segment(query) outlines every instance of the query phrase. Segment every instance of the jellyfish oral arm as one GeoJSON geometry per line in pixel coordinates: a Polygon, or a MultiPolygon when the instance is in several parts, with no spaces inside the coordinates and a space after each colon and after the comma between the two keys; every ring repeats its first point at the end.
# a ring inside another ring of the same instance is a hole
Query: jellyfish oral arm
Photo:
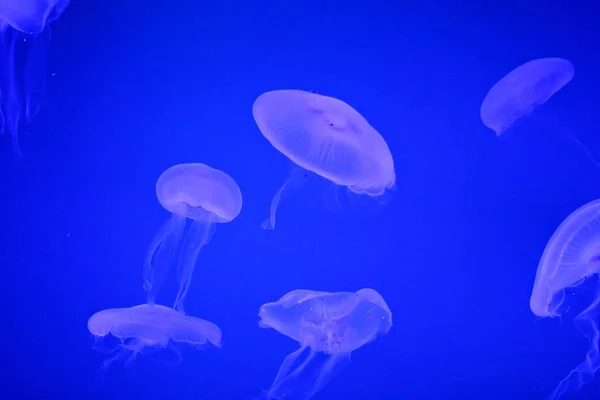
{"type": "Polygon", "coordinates": [[[315,175],[314,173],[307,170],[295,164],[294,164],[286,180],[274,196],[270,206],[270,217],[265,221],[261,225],[263,229],[268,230],[274,229],[276,220],[276,214],[279,204],[287,195],[296,190],[315,175]]]}
{"type": "Polygon", "coordinates": [[[210,216],[206,220],[202,221],[198,220],[192,221],[189,229],[187,232],[183,242],[181,253],[178,263],[178,274],[179,290],[173,308],[184,313],[184,299],[188,292],[196,262],[201,249],[206,244],[211,240],[215,230],[215,221],[214,217],[210,216]]]}
{"type": "Polygon", "coordinates": [[[317,361],[316,372],[308,372],[304,370],[316,359],[317,351],[308,346],[304,345],[297,350],[287,356],[283,362],[269,391],[270,395],[275,398],[284,397],[288,396],[292,392],[294,393],[302,391],[302,399],[310,399],[327,384],[332,377],[342,368],[349,359],[349,353],[332,353],[326,355],[327,359],[325,362],[317,361]],[[297,362],[307,348],[309,353],[301,362],[297,362]]]}
{"type": "Polygon", "coordinates": [[[590,342],[590,346],[584,361],[570,372],[558,385],[548,400],[557,400],[565,394],[579,392],[584,385],[590,382],[594,379],[595,375],[600,369],[600,351],[599,347],[600,341],[600,332],[597,319],[597,311],[600,306],[600,296],[597,294],[592,304],[577,316],[575,320],[579,329],[590,342]]]}
{"type": "Polygon", "coordinates": [[[144,280],[144,289],[147,293],[147,300],[148,304],[154,304],[156,296],[166,279],[170,268],[175,259],[179,244],[185,228],[185,217],[174,213],[170,219],[162,226],[152,241],[147,254],[144,264],[143,276],[144,280]]]}
{"type": "Polygon", "coordinates": [[[300,348],[286,356],[283,362],[280,367],[272,385],[269,391],[272,393],[277,391],[285,380],[295,371],[292,368],[298,359],[306,349],[306,346],[301,346],[300,348]]]}
{"type": "Polygon", "coordinates": [[[313,385],[308,397],[311,397],[323,388],[330,380],[346,363],[350,361],[350,353],[332,353],[329,357],[322,367],[321,366],[317,377],[313,385]]]}

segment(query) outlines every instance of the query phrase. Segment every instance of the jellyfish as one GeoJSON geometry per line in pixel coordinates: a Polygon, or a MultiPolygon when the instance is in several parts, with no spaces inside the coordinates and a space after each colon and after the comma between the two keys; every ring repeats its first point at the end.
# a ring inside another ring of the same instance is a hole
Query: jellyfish
{"type": "Polygon", "coordinates": [[[544,58],[530,61],[518,67],[510,72],[494,85],[483,100],[480,111],[481,119],[484,125],[495,131],[497,136],[502,135],[514,122],[530,113],[537,107],[543,104],[558,91],[571,81],[574,75],[574,67],[568,60],[557,58],[544,58]]]}
{"type": "Polygon", "coordinates": [[[285,358],[270,388],[265,394],[268,399],[293,398],[309,399],[326,385],[331,377],[338,372],[349,359],[351,352],[376,339],[378,335],[386,334],[392,326],[392,317],[390,309],[379,293],[372,289],[361,289],[355,293],[349,292],[332,293],[307,290],[295,290],[286,294],[276,302],[264,304],[260,309],[259,315],[260,319],[259,326],[263,328],[271,328],[299,343],[300,347],[285,358]],[[318,361],[319,356],[323,356],[324,361],[318,361]]]}
{"type": "Polygon", "coordinates": [[[50,39],[49,31],[46,27],[51,22],[58,19],[68,5],[70,0],[5,0],[0,2],[0,80],[0,134],[5,132],[12,137],[13,154],[20,155],[18,136],[23,122],[27,123],[36,114],[45,83],[46,52],[50,39]]]}
{"type": "MultiPolygon", "coordinates": [[[[531,115],[541,106],[545,103],[556,93],[569,83],[574,78],[574,67],[570,61],[560,58],[542,58],[527,62],[514,69],[497,82],[489,91],[481,104],[480,115],[483,124],[495,132],[498,137],[503,136],[506,132],[515,128],[518,122],[531,115]]],[[[600,168],[600,163],[598,163],[584,144],[555,118],[547,118],[537,119],[545,128],[558,129],[588,157],[591,162],[600,168]],[[544,119],[551,119],[545,123],[544,119]]]]}
{"type": "Polygon", "coordinates": [[[254,102],[252,111],[256,123],[260,131],[271,144],[294,163],[291,174],[272,199],[269,218],[261,225],[265,229],[274,229],[277,209],[281,200],[290,192],[306,181],[306,177],[315,174],[337,185],[347,188],[350,192],[382,199],[387,192],[395,187],[394,161],[386,143],[380,134],[354,109],[346,103],[335,98],[300,90],[275,90],[260,95],[254,102]]]}
{"type": "Polygon", "coordinates": [[[200,163],[174,165],[160,175],[156,185],[157,196],[161,205],[171,213],[171,217],[161,228],[151,244],[144,264],[143,275],[146,303],[132,307],[111,309],[97,312],[88,320],[88,329],[95,338],[103,338],[110,335],[120,340],[115,356],[105,362],[102,372],[115,360],[129,354],[132,361],[138,353],[159,350],[174,342],[183,342],[198,346],[208,342],[218,347],[220,343],[221,333],[218,327],[213,323],[185,314],[184,301],[189,288],[194,267],[200,250],[211,238],[215,224],[232,221],[241,211],[242,200],[240,189],[232,178],[223,172],[200,163]],[[157,304],[156,296],[165,281],[173,263],[177,264],[179,289],[172,308],[157,304]]]}
{"type": "MultiPolygon", "coordinates": [[[[589,278],[600,273],[600,200],[594,200],[582,206],[570,214],[558,227],[546,246],[538,266],[530,302],[531,312],[540,317],[559,317],[566,304],[565,289],[576,288],[589,278]]],[[[549,399],[553,400],[559,399],[564,393],[579,391],[584,384],[593,380],[595,373],[600,367],[600,354],[599,350],[600,334],[598,323],[598,316],[600,308],[600,290],[597,290],[592,303],[574,318],[575,324],[591,343],[584,361],[574,369],[560,382],[549,399]]]]}
{"type": "Polygon", "coordinates": [[[180,164],[169,168],[161,174],[156,184],[156,191],[159,202],[172,216],[161,228],[151,243],[144,265],[144,288],[147,293],[147,302],[153,305],[157,293],[164,283],[172,264],[177,263],[179,289],[173,307],[184,312],[184,299],[188,291],[194,267],[200,250],[211,239],[216,223],[226,223],[231,221],[240,213],[242,205],[241,191],[235,181],[227,174],[204,164],[194,163],[190,164],[180,164]]]}
{"type": "Polygon", "coordinates": [[[122,345],[117,347],[113,357],[105,361],[100,371],[101,378],[113,361],[128,355],[127,363],[131,363],[140,354],[149,354],[167,348],[172,349],[178,357],[177,362],[182,358],[173,343],[184,343],[196,347],[203,347],[209,343],[217,347],[221,345],[221,332],[217,325],[205,320],[184,314],[171,308],[156,304],[144,304],[132,307],[108,309],[95,313],[88,321],[88,330],[98,341],[110,335],[120,340],[122,345]]]}

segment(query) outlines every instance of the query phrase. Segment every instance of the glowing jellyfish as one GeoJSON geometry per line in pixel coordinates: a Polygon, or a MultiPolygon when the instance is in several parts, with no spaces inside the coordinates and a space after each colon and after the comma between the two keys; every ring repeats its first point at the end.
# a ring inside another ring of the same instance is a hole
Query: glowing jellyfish
{"type": "Polygon", "coordinates": [[[386,143],[379,133],[353,108],[341,100],[311,92],[296,90],[275,90],[260,95],[253,104],[253,116],[261,132],[274,147],[295,163],[295,168],[274,197],[271,204],[270,218],[262,224],[264,229],[274,229],[277,207],[287,189],[292,189],[305,180],[308,174],[314,173],[338,185],[346,187],[353,193],[375,197],[384,195],[387,189],[393,188],[395,184],[394,162],[386,143]]]}
{"type": "MultiPolygon", "coordinates": [[[[565,289],[575,287],[582,283],[585,279],[600,273],[600,200],[595,200],[579,208],[572,213],[562,222],[549,241],[540,260],[530,301],[530,307],[533,313],[541,317],[556,317],[560,315],[560,308],[564,306],[565,296],[565,289]]],[[[594,299],[590,305],[575,318],[575,322],[580,330],[590,341],[591,345],[584,362],[576,368],[565,378],[559,384],[550,398],[557,399],[566,392],[579,391],[582,385],[592,380],[596,371],[600,368],[600,354],[599,350],[600,333],[598,329],[598,318],[600,302],[600,291],[597,292],[594,299]]]]}
{"type": "Polygon", "coordinates": [[[574,67],[568,60],[557,58],[544,58],[530,61],[516,68],[506,75],[491,88],[481,104],[480,114],[483,124],[493,130],[499,136],[503,133],[517,120],[529,114],[537,107],[543,104],[553,95],[571,81],[574,75],[574,67]]]}
{"type": "Polygon", "coordinates": [[[156,184],[156,191],[159,202],[167,210],[172,213],[171,217],[159,231],[152,242],[145,261],[144,272],[144,288],[147,292],[149,305],[154,303],[156,295],[162,286],[173,263],[178,263],[179,290],[173,307],[183,312],[183,302],[188,290],[196,260],[201,249],[211,238],[216,224],[230,222],[240,213],[242,205],[241,191],[235,181],[227,174],[204,164],[194,163],[173,166],[162,173],[156,184]]]}
{"type": "MultiPolygon", "coordinates": [[[[557,58],[543,58],[530,61],[518,67],[506,75],[491,88],[482,103],[480,111],[481,119],[484,125],[495,131],[496,135],[500,137],[507,131],[514,127],[516,122],[531,114],[574,78],[574,67],[568,60],[557,58]]],[[[547,130],[558,130],[570,140],[598,167],[600,166],[586,146],[567,128],[555,117],[547,121],[537,119],[547,130]]]]}
{"type": "Polygon", "coordinates": [[[305,290],[296,290],[288,293],[279,300],[262,306],[259,313],[260,320],[259,325],[264,328],[272,328],[300,343],[300,348],[287,356],[283,362],[272,385],[266,394],[268,399],[288,398],[288,397],[308,399],[325,386],[329,380],[349,359],[351,352],[376,339],[378,335],[386,334],[392,326],[392,316],[389,308],[381,295],[372,289],[361,289],[355,293],[349,292],[330,293],[305,290]],[[325,361],[319,361],[320,356],[324,356],[325,361]],[[308,351],[304,359],[300,357],[308,351]]]}
{"type": "Polygon", "coordinates": [[[1,61],[0,70],[0,133],[6,132],[12,136],[14,154],[20,154],[18,139],[19,132],[22,122],[28,122],[37,111],[39,106],[39,99],[45,83],[46,50],[50,40],[49,33],[46,27],[49,23],[58,18],[69,4],[69,0],[2,0],[0,4],[0,57],[1,61]]]}
{"type": "Polygon", "coordinates": [[[150,354],[168,347],[175,351],[179,357],[179,353],[172,343],[184,343],[197,347],[201,347],[209,343],[217,347],[221,345],[221,331],[215,324],[198,318],[186,315],[171,308],[159,305],[142,304],[134,307],[109,309],[95,313],[88,321],[88,331],[98,340],[110,335],[120,340],[122,344],[114,356],[104,362],[101,372],[105,371],[112,362],[121,357],[129,355],[129,361],[134,360],[137,355],[141,353],[150,354]]]}
{"type": "Polygon", "coordinates": [[[221,333],[218,327],[212,323],[195,317],[185,315],[183,305],[191,280],[193,271],[199,251],[210,239],[216,223],[231,221],[240,213],[242,203],[241,192],[233,179],[223,172],[202,164],[178,164],[163,172],[157,182],[156,187],[158,199],[162,206],[172,213],[170,220],[163,226],[151,244],[144,266],[144,288],[147,293],[147,303],[129,308],[109,309],[94,314],[88,321],[88,329],[97,339],[110,335],[122,341],[115,356],[104,363],[104,371],[113,360],[131,353],[131,359],[144,350],[155,351],[166,347],[172,342],[183,342],[195,345],[202,345],[209,342],[216,346],[220,345],[221,333]],[[178,277],[179,289],[172,309],[155,303],[156,296],[165,281],[171,266],[175,261],[178,265],[178,277]]]}

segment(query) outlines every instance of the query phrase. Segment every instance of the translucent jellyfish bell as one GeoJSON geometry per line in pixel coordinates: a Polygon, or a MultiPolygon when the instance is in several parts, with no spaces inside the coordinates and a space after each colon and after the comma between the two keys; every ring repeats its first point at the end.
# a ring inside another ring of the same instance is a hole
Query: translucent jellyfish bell
{"type": "Polygon", "coordinates": [[[574,75],[574,67],[568,60],[557,58],[544,58],[530,61],[518,67],[510,72],[494,85],[488,92],[481,105],[480,114],[483,124],[493,130],[499,136],[503,133],[517,120],[529,114],[537,107],[543,104],[553,95],[571,81],[574,75]]]}
{"type": "Polygon", "coordinates": [[[347,292],[330,293],[305,290],[296,290],[288,293],[279,300],[262,306],[259,313],[260,320],[259,325],[264,328],[271,328],[295,340],[300,344],[300,348],[287,356],[283,362],[272,385],[266,394],[268,399],[293,398],[309,399],[326,385],[330,378],[341,368],[343,363],[348,361],[351,352],[376,339],[378,335],[386,334],[392,326],[392,315],[384,299],[374,289],[362,289],[355,293],[347,292]],[[319,353],[325,356],[325,362],[319,362],[316,358],[319,353]],[[307,350],[308,354],[304,359],[300,358],[307,350]]]}
{"type": "Polygon", "coordinates": [[[532,312],[541,317],[555,317],[559,315],[558,310],[564,300],[562,294],[565,288],[571,287],[579,283],[585,278],[600,272],[600,200],[595,200],[577,209],[566,218],[557,229],[547,244],[539,264],[530,303],[532,312]]]}
{"type": "Polygon", "coordinates": [[[46,75],[46,53],[50,40],[49,31],[45,28],[49,23],[58,18],[69,4],[69,0],[5,0],[0,2],[0,115],[0,133],[6,132],[12,136],[14,154],[20,154],[18,139],[19,132],[22,122],[28,122],[38,110],[41,96],[44,90],[46,75]]]}
{"type": "Polygon", "coordinates": [[[395,175],[393,159],[386,143],[379,133],[353,108],[341,100],[311,92],[296,90],[275,90],[260,95],[253,104],[253,116],[261,132],[273,146],[298,166],[276,194],[271,204],[270,218],[263,224],[263,228],[274,229],[277,207],[286,189],[292,188],[304,180],[306,173],[314,173],[338,185],[347,187],[351,192],[375,197],[380,196],[395,185],[395,175]]]}
{"type": "MultiPolygon", "coordinates": [[[[533,313],[541,317],[555,317],[560,315],[560,309],[565,300],[564,289],[575,287],[591,276],[600,274],[600,200],[595,200],[579,208],[572,213],[562,222],[549,241],[545,249],[538,267],[530,302],[530,307],[533,313]]],[[[594,299],[590,305],[574,319],[581,332],[590,340],[591,345],[584,362],[572,371],[566,378],[561,381],[551,397],[552,400],[557,399],[566,392],[579,391],[582,385],[592,380],[596,371],[600,368],[600,354],[598,350],[600,335],[598,328],[598,317],[600,305],[600,291],[597,291],[594,299]]]]}
{"type": "MultiPolygon", "coordinates": [[[[525,63],[510,72],[496,83],[489,91],[481,104],[480,115],[483,124],[494,131],[498,137],[504,136],[507,131],[514,129],[519,121],[534,114],[536,110],[572,80],[574,76],[574,67],[570,61],[560,58],[540,58],[525,63]]],[[[550,116],[534,119],[541,123],[544,129],[551,130],[558,130],[577,146],[596,166],[600,167],[600,163],[596,161],[586,146],[562,124],[558,118],[550,116]]]]}
{"type": "Polygon", "coordinates": [[[2,23],[10,26],[17,31],[29,34],[37,34],[44,30],[47,24],[58,18],[69,4],[70,0],[5,0],[0,3],[0,13],[2,23]]]}
{"type": "Polygon", "coordinates": [[[174,305],[178,310],[183,311],[183,302],[188,290],[197,257],[202,247],[211,239],[216,223],[224,223],[232,221],[241,211],[242,203],[241,191],[235,181],[228,174],[203,164],[195,163],[176,165],[163,172],[157,181],[156,188],[158,200],[164,208],[172,213],[170,220],[162,227],[150,245],[144,268],[144,288],[147,292],[148,303],[153,305],[157,293],[163,285],[172,263],[177,260],[179,289],[174,305]]]}
{"type": "MultiPolygon", "coordinates": [[[[118,339],[122,344],[113,357],[105,362],[101,371],[103,374],[113,361],[128,355],[130,360],[134,360],[139,353],[149,353],[169,347],[174,343],[185,343],[196,347],[200,347],[210,343],[218,348],[221,343],[221,331],[215,324],[195,317],[186,315],[173,309],[156,304],[152,305],[144,304],[127,308],[108,309],[95,313],[88,321],[88,330],[97,340],[102,339],[110,335],[118,339]]],[[[176,352],[179,357],[179,354],[175,347],[171,347],[176,352]]]]}

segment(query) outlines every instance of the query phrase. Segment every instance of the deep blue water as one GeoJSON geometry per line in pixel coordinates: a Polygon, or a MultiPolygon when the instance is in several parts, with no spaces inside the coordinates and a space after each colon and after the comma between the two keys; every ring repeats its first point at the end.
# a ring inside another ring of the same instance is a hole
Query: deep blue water
{"type": "MultiPolygon", "coordinates": [[[[22,159],[14,161],[8,135],[0,136],[0,299],[2,306],[0,399],[250,399],[269,387],[284,356],[298,346],[289,337],[257,327],[259,306],[297,288],[330,291],[353,291],[370,286],[383,295],[394,314],[392,331],[353,353],[351,363],[314,399],[544,400],[564,376],[582,360],[588,345],[568,316],[562,320],[538,320],[528,308],[537,264],[547,241],[561,221],[577,207],[600,196],[600,172],[560,129],[549,130],[525,121],[517,133],[500,141],[479,119],[479,106],[489,87],[515,66],[534,58],[556,56],[572,61],[576,77],[544,106],[544,112],[557,118],[600,159],[600,50],[600,8],[583,2],[552,1],[488,2],[477,5],[462,2],[276,1],[74,1],[52,26],[46,101],[21,139],[22,159]],[[150,240],[169,214],[157,203],[154,186],[162,170],[183,162],[202,162],[230,173],[242,190],[245,205],[236,221],[218,227],[213,240],[200,254],[185,311],[216,323],[224,333],[222,349],[182,350],[183,362],[174,368],[141,356],[129,369],[115,363],[101,385],[94,379],[104,356],[93,349],[86,319],[100,309],[131,306],[143,302],[142,262],[150,240]],[[392,200],[376,214],[328,208],[327,193],[308,186],[283,202],[274,232],[260,230],[273,195],[287,175],[290,163],[263,138],[252,119],[253,100],[264,91],[285,88],[312,90],[345,100],[365,116],[386,140],[395,159],[398,188],[392,200]]],[[[600,394],[599,378],[572,399],[597,399],[600,394]]]]}

